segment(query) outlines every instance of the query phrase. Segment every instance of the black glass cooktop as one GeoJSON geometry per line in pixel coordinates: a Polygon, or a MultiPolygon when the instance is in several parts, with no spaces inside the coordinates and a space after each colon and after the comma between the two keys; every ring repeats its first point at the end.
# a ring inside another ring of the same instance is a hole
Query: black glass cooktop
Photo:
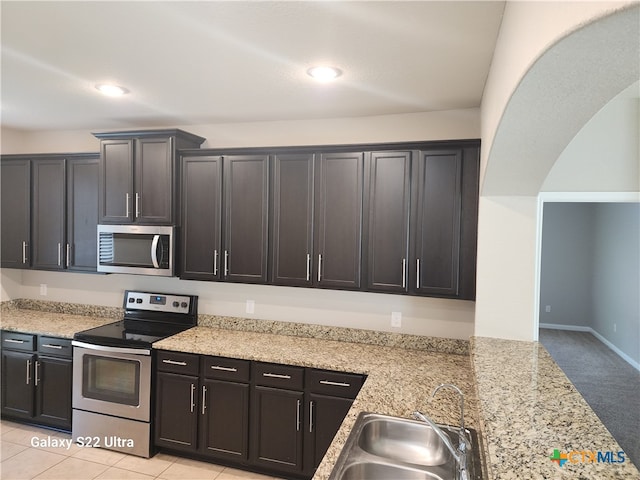
{"type": "Polygon", "coordinates": [[[152,293],[148,292],[126,291],[123,305],[125,309],[125,317],[119,321],[79,332],[74,335],[74,340],[100,346],[148,349],[155,342],[188,329],[196,325],[197,321],[197,296],[152,293]]]}

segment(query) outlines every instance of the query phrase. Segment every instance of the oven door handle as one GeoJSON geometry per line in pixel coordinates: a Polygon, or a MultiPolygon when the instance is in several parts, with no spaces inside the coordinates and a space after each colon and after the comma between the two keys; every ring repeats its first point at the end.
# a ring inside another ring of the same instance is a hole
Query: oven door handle
{"type": "Polygon", "coordinates": [[[78,347],[105,352],[138,355],[144,355],[148,356],[151,355],[151,350],[149,349],[127,348],[123,347],[115,347],[100,345],[91,344],[73,340],[72,343],[73,346],[78,347]]]}

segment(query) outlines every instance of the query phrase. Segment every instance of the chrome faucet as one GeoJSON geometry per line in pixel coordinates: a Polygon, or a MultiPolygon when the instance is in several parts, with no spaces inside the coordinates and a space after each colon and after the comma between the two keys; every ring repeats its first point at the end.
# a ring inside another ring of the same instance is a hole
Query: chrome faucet
{"type": "Polygon", "coordinates": [[[464,396],[462,392],[457,386],[450,384],[441,384],[432,391],[431,397],[434,398],[437,392],[442,388],[450,388],[456,391],[460,397],[460,425],[458,433],[458,447],[454,448],[448,436],[430,419],[419,411],[413,412],[413,417],[428,424],[443,442],[455,460],[458,468],[458,480],[468,480],[467,463],[466,453],[467,451],[467,443],[464,424],[464,396]]]}

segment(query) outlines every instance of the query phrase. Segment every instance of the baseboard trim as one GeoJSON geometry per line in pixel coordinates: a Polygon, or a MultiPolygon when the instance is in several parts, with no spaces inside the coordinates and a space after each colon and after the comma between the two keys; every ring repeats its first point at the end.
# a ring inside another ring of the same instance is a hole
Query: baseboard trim
{"type": "Polygon", "coordinates": [[[636,361],[617,347],[603,336],[591,327],[570,325],[564,325],[540,323],[539,326],[540,328],[560,330],[573,331],[588,332],[592,334],[625,361],[638,371],[640,371],[640,363],[636,361]]]}

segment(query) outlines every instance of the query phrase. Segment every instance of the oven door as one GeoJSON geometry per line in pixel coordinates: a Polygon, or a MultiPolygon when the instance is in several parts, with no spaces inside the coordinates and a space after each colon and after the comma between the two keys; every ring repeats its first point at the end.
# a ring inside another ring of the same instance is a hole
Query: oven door
{"type": "Polygon", "coordinates": [[[102,346],[73,341],[73,408],[98,413],[147,422],[150,422],[151,384],[151,350],[102,346]]]}

